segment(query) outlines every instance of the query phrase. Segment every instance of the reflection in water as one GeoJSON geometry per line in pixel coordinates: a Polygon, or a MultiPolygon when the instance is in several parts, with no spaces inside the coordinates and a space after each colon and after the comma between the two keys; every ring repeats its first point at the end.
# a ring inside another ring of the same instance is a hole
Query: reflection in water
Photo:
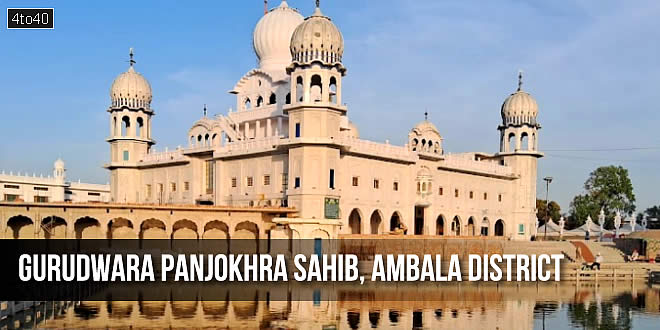
{"type": "MultiPolygon", "coordinates": [[[[254,300],[232,302],[228,291],[224,301],[133,301],[81,302],[73,304],[47,303],[0,321],[0,328],[17,326],[55,328],[90,327],[128,327],[185,328],[194,327],[267,329],[272,328],[299,329],[432,329],[440,328],[459,329],[559,329],[568,328],[591,329],[614,329],[653,328],[660,323],[660,290],[641,284],[627,282],[601,285],[591,284],[576,286],[571,283],[544,285],[468,285],[438,286],[432,290],[437,298],[412,301],[389,298],[402,294],[418,298],[406,288],[396,288],[391,292],[335,292],[333,297],[339,297],[339,301],[329,301],[315,290],[310,301],[271,301],[269,292],[255,291],[254,300]]],[[[288,296],[302,296],[301,292],[292,292],[288,296]]]]}

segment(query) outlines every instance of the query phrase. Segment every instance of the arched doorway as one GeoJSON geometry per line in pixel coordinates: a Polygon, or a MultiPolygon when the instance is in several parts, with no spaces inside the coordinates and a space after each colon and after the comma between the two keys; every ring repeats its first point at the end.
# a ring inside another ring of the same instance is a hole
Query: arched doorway
{"type": "Polygon", "coordinates": [[[50,216],[43,219],[41,223],[41,227],[44,233],[44,237],[47,239],[61,239],[66,238],[66,234],[67,224],[63,218],[55,216],[50,216]]]}
{"type": "Polygon", "coordinates": [[[109,239],[136,239],[135,233],[133,229],[134,228],[133,224],[130,220],[123,218],[117,218],[110,221],[108,225],[107,235],[109,239]]]}
{"type": "Polygon", "coordinates": [[[404,235],[406,232],[406,230],[401,221],[401,217],[399,212],[395,211],[392,215],[390,219],[390,231],[394,232],[395,231],[400,228],[404,230],[404,235]]]}
{"type": "Polygon", "coordinates": [[[34,224],[32,220],[26,216],[18,215],[20,216],[15,216],[9,219],[7,223],[7,233],[6,237],[9,238],[19,239],[20,238],[35,238],[34,228],[34,224]]]}
{"type": "Polygon", "coordinates": [[[202,249],[206,252],[218,251],[221,253],[229,253],[229,228],[227,224],[221,221],[217,220],[213,220],[205,224],[201,242],[200,243],[202,249]],[[210,240],[211,243],[205,243],[204,240],[210,240]]]}
{"type": "Polygon", "coordinates": [[[259,253],[259,229],[258,225],[252,222],[248,221],[244,221],[236,225],[232,239],[230,249],[232,253],[240,254],[243,253],[247,254],[252,253],[259,253]]]}
{"type": "Polygon", "coordinates": [[[140,226],[139,239],[168,239],[166,231],[166,226],[164,222],[158,219],[152,219],[148,219],[143,221],[140,226]]]}
{"type": "Polygon", "coordinates": [[[382,217],[379,210],[375,210],[372,214],[371,216],[370,223],[370,234],[374,235],[381,234],[382,234],[383,230],[382,229],[382,217]]]}
{"type": "Polygon", "coordinates": [[[351,234],[361,234],[361,220],[362,218],[360,213],[358,209],[353,209],[350,214],[349,217],[349,221],[348,221],[351,232],[351,234]]]}
{"type": "Polygon", "coordinates": [[[460,218],[457,216],[455,216],[452,221],[451,226],[451,234],[454,236],[461,236],[461,225],[460,218]]]}
{"type": "Polygon", "coordinates": [[[476,233],[474,219],[475,218],[471,217],[468,219],[467,230],[467,235],[470,236],[476,236],[476,233]]]}
{"type": "Polygon", "coordinates": [[[414,235],[424,235],[425,233],[425,207],[415,206],[414,230],[414,235]]]}
{"type": "Polygon", "coordinates": [[[437,218],[436,223],[436,235],[444,236],[445,233],[444,232],[445,219],[444,219],[443,215],[439,215],[437,218]]]}
{"type": "Polygon", "coordinates": [[[496,221],[494,227],[494,235],[497,236],[504,236],[504,223],[502,219],[500,219],[496,221]]]}
{"type": "Polygon", "coordinates": [[[74,225],[74,228],[76,239],[100,239],[104,238],[101,231],[101,227],[100,222],[96,219],[89,217],[84,217],[77,220],[74,225]]]}

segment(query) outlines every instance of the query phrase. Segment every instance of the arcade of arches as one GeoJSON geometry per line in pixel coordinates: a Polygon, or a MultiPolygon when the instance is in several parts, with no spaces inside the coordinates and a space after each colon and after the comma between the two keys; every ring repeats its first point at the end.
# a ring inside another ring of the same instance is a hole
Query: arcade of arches
{"type": "Polygon", "coordinates": [[[483,217],[480,221],[476,216],[471,216],[464,220],[458,215],[452,217],[450,222],[444,214],[437,215],[434,222],[426,219],[427,218],[416,213],[414,224],[414,228],[410,230],[404,225],[404,221],[400,211],[394,211],[385,218],[382,210],[377,209],[370,212],[366,218],[363,211],[356,207],[350,211],[346,222],[350,229],[351,235],[369,235],[392,234],[442,236],[507,236],[505,222],[502,218],[492,221],[487,217],[483,217]],[[385,226],[388,222],[389,226],[385,226]]]}
{"type": "Polygon", "coordinates": [[[61,204],[1,203],[0,208],[0,238],[89,239],[238,239],[252,239],[269,238],[273,230],[280,229],[274,221],[278,218],[285,218],[294,211],[288,208],[243,208],[201,207],[103,204],[61,204]]]}

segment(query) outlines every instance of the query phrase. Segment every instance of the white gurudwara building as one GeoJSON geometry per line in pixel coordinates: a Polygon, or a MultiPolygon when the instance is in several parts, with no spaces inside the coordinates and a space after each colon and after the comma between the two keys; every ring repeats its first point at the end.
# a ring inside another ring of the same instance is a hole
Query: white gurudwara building
{"type": "Polygon", "coordinates": [[[9,202],[20,201],[40,203],[65,202],[85,203],[92,202],[110,202],[110,186],[108,185],[67,181],[65,164],[62,159],[57,159],[53,165],[53,174],[48,176],[24,173],[0,172],[0,201],[5,201],[9,202]]]}
{"type": "Polygon", "coordinates": [[[537,163],[542,154],[538,150],[537,102],[518,85],[518,89],[505,100],[501,110],[499,152],[493,153],[478,152],[446,154],[443,149],[443,138],[432,122],[424,120],[408,131],[408,142],[404,147],[360,139],[358,128],[349,120],[349,108],[343,103],[342,90],[347,71],[343,63],[344,40],[338,27],[317,8],[307,19],[283,0],[280,5],[266,13],[254,29],[253,44],[260,66],[247,72],[229,92],[236,95],[236,111],[230,110],[226,115],[204,116],[193,124],[185,137],[187,147],[161,152],[154,152],[152,91],[147,79],[135,70],[132,51],[129,69],[117,77],[111,87],[109,115],[111,158],[105,167],[111,172],[111,202],[146,204],[182,204],[248,206],[288,206],[296,209],[298,218],[287,220],[299,223],[338,226],[338,234],[381,234],[392,232],[408,235],[486,236],[503,236],[513,239],[528,240],[535,234],[537,163]]]}

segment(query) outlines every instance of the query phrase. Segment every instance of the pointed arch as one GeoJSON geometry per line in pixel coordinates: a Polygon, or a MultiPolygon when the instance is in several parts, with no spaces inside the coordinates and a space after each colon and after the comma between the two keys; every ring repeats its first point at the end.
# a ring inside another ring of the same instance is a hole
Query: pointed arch
{"type": "Polygon", "coordinates": [[[494,236],[504,236],[505,234],[505,224],[503,220],[502,219],[498,219],[495,223],[494,228],[494,236]]]}
{"type": "Polygon", "coordinates": [[[437,217],[436,222],[436,229],[435,231],[436,235],[443,236],[445,235],[445,219],[443,215],[441,214],[437,217]]]}
{"type": "Polygon", "coordinates": [[[374,235],[383,233],[383,216],[381,211],[379,210],[374,210],[370,218],[370,234],[374,235]]]}
{"type": "Polygon", "coordinates": [[[362,214],[360,210],[356,208],[350,212],[348,220],[349,227],[351,231],[351,234],[361,234],[362,232],[361,228],[362,224],[362,214]]]}
{"type": "Polygon", "coordinates": [[[461,236],[461,221],[459,216],[457,214],[453,219],[451,225],[451,234],[454,236],[461,236]]]}
{"type": "Polygon", "coordinates": [[[390,218],[390,231],[393,232],[400,228],[404,230],[404,235],[406,231],[406,230],[404,225],[402,219],[401,215],[399,211],[394,211],[390,218]]]}

